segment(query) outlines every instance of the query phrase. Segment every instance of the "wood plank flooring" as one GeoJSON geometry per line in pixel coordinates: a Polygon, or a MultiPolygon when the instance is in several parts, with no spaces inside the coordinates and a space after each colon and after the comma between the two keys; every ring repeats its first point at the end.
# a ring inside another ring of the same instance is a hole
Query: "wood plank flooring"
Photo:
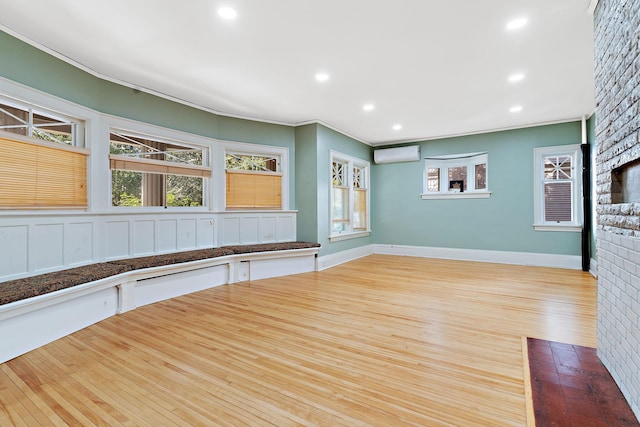
{"type": "Polygon", "coordinates": [[[227,285],[143,307],[109,319],[0,365],[0,426],[75,425],[185,425],[260,426],[264,425],[387,426],[526,426],[522,336],[526,336],[592,347],[596,345],[596,282],[587,272],[406,257],[374,255],[321,272],[227,285]]]}

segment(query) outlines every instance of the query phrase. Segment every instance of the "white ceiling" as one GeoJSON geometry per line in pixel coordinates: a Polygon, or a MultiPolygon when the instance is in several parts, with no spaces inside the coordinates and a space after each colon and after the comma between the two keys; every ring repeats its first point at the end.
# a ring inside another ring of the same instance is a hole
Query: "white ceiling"
{"type": "Polygon", "coordinates": [[[0,0],[0,28],[102,77],[223,114],[294,125],[318,121],[372,145],[456,135],[576,119],[593,112],[595,106],[593,84],[593,17],[588,13],[586,0],[186,0],[0,0]],[[220,6],[233,6],[239,14],[234,21],[223,21],[216,12],[220,6]],[[508,31],[505,24],[518,17],[527,17],[528,23],[519,30],[508,31]],[[321,70],[330,74],[329,81],[318,83],[313,76],[321,70]],[[525,78],[515,84],[507,80],[515,72],[525,73],[525,78]],[[363,104],[375,103],[374,111],[363,112],[363,104]],[[517,104],[523,107],[519,114],[508,111],[517,104]],[[393,124],[402,124],[402,130],[392,130],[393,124]]]}

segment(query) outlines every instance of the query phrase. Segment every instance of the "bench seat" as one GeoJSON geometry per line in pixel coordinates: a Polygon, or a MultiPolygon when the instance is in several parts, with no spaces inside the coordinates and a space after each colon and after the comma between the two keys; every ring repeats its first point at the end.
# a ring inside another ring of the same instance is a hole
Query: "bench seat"
{"type": "Polygon", "coordinates": [[[0,305],[8,304],[14,302],[72,287],[127,272],[149,268],[165,266],[232,255],[314,248],[320,247],[319,243],[299,242],[281,242],[268,244],[238,245],[194,250],[140,257],[128,258],[98,263],[7,281],[0,283],[0,305]]]}

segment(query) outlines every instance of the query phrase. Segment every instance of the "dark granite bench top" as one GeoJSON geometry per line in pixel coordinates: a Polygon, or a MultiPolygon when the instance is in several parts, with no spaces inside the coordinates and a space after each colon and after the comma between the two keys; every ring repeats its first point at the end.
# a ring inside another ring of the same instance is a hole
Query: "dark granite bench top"
{"type": "Polygon", "coordinates": [[[170,265],[237,254],[271,251],[316,248],[320,247],[319,243],[296,242],[285,242],[265,244],[228,246],[220,248],[212,248],[117,260],[93,264],[4,282],[0,282],[0,305],[6,304],[17,301],[91,282],[133,270],[170,265]]]}
{"type": "Polygon", "coordinates": [[[135,270],[154,267],[163,266],[182,263],[225,256],[235,254],[230,250],[219,248],[211,248],[205,249],[172,253],[133,258],[122,259],[120,260],[108,261],[109,264],[125,266],[131,270],[135,270]]]}
{"type": "Polygon", "coordinates": [[[82,284],[112,276],[132,270],[130,266],[105,263],[98,263],[89,265],[18,279],[12,280],[0,283],[0,305],[68,288],[82,284]]]}
{"type": "Polygon", "coordinates": [[[281,243],[268,243],[264,244],[242,245],[223,246],[221,249],[231,250],[235,254],[241,254],[257,252],[275,251],[284,250],[315,248],[322,246],[318,243],[300,242],[285,242],[281,243]]]}

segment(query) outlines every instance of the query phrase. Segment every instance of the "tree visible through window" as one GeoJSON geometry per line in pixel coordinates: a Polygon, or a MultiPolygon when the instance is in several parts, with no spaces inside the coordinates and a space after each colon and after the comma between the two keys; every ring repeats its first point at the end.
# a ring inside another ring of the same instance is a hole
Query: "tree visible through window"
{"type": "Polygon", "coordinates": [[[204,178],[210,177],[210,170],[205,164],[204,148],[190,146],[171,141],[163,141],[148,137],[113,130],[110,135],[110,161],[112,173],[112,206],[153,206],[192,207],[203,206],[204,178]]]}

